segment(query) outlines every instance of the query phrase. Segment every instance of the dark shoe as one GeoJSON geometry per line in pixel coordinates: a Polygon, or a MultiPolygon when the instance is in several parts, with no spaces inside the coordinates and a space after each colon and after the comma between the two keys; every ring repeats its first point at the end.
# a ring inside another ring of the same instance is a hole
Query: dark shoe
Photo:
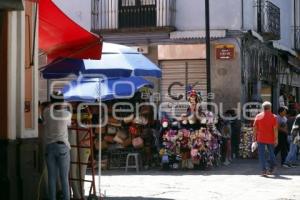
{"type": "Polygon", "coordinates": [[[299,166],[299,164],[295,163],[290,163],[294,166],[299,166]]]}
{"type": "Polygon", "coordinates": [[[266,170],[262,171],[262,172],[261,176],[266,177],[268,176],[268,174],[266,170]]]}
{"type": "Polygon", "coordinates": [[[292,168],[289,164],[284,163],[283,165],[282,163],[282,167],[287,168],[287,169],[292,168]]]}
{"type": "Polygon", "coordinates": [[[62,191],[58,191],[56,195],[56,199],[59,200],[63,200],[64,198],[63,192],[62,191]]]}
{"type": "Polygon", "coordinates": [[[289,164],[290,167],[292,168],[296,168],[297,166],[293,164],[289,164]]]}
{"type": "Polygon", "coordinates": [[[274,166],[273,168],[270,168],[267,172],[268,175],[273,175],[275,170],[274,166]]]}

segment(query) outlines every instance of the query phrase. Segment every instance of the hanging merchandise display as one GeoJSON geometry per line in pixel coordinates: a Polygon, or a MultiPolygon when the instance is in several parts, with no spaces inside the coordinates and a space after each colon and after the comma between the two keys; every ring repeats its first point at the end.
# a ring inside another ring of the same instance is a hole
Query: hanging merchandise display
{"type": "Polygon", "coordinates": [[[219,165],[221,157],[220,152],[220,145],[221,135],[216,127],[217,120],[213,113],[208,111],[202,111],[197,104],[201,101],[200,95],[193,90],[188,92],[189,107],[186,113],[181,115],[180,119],[174,120],[166,117],[162,119],[161,138],[162,149],[160,150],[161,162],[164,169],[176,169],[180,168],[185,169],[194,169],[192,168],[207,169],[219,165]]]}
{"type": "Polygon", "coordinates": [[[239,156],[240,154],[242,158],[253,158],[254,154],[254,152],[252,152],[252,144],[253,130],[253,126],[252,128],[251,124],[244,124],[242,128],[242,131],[240,141],[240,149],[239,156]]]}
{"type": "MultiPolygon", "coordinates": [[[[219,165],[221,156],[220,153],[220,135],[219,131],[215,128],[214,124],[201,124],[204,126],[199,129],[195,130],[191,129],[181,128],[182,127],[176,128],[172,127],[163,128],[162,133],[161,139],[163,148],[160,151],[161,159],[164,169],[167,163],[170,168],[176,169],[179,163],[182,169],[186,169],[199,168],[204,169],[219,165]]],[[[164,118],[163,123],[167,120],[164,118]]]]}

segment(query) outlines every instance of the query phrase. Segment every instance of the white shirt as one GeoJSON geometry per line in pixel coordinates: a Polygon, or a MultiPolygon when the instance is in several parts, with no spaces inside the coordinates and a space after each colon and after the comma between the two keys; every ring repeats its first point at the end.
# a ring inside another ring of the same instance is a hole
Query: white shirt
{"type": "Polygon", "coordinates": [[[281,95],[279,98],[279,103],[280,107],[284,107],[285,105],[284,97],[281,95]]]}
{"type": "Polygon", "coordinates": [[[60,141],[65,143],[69,148],[70,150],[70,144],[68,140],[68,128],[71,124],[71,113],[68,111],[63,109],[57,110],[52,107],[52,111],[50,110],[51,106],[47,108],[46,108],[43,113],[44,121],[44,141],[46,145],[60,141]]]}

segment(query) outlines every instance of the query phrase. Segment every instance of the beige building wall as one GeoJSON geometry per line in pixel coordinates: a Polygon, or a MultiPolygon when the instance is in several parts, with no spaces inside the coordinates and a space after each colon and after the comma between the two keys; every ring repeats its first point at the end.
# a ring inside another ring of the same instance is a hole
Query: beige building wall
{"type": "Polygon", "coordinates": [[[38,25],[35,30],[33,15],[35,11],[35,4],[26,0],[24,4],[25,8],[25,11],[18,11],[8,12],[8,58],[8,126],[8,139],[25,138],[36,138],[38,135],[38,89],[38,84],[37,80],[38,74],[38,25]],[[33,31],[36,31],[35,36],[35,41],[33,38],[33,31]],[[32,61],[32,53],[33,54],[33,60],[32,61]],[[29,106],[29,113],[27,111],[29,106]]]}
{"type": "Polygon", "coordinates": [[[241,54],[239,41],[235,39],[222,39],[212,42],[211,47],[211,85],[212,91],[215,96],[214,102],[218,105],[223,105],[223,111],[233,108],[237,108],[237,104],[241,102],[241,94],[242,96],[241,89],[242,89],[241,84],[241,54]],[[234,45],[235,49],[234,58],[230,60],[220,60],[216,59],[216,52],[215,48],[217,44],[226,44],[226,45],[230,44],[234,45]]]}

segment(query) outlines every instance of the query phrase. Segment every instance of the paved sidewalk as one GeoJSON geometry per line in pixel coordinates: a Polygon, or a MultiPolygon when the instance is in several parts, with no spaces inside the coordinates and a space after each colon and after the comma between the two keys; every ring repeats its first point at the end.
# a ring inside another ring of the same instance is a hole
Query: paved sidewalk
{"type": "Polygon", "coordinates": [[[107,194],[105,199],[114,200],[169,200],[173,199],[184,200],[212,199],[216,200],[223,199],[233,200],[234,199],[257,200],[296,199],[300,199],[300,165],[296,168],[287,169],[279,167],[274,175],[267,178],[260,176],[259,166],[257,160],[236,160],[229,166],[224,166],[207,171],[200,171],[196,170],[186,171],[179,170],[173,171],[167,171],[155,170],[141,171],[138,175],[133,171],[126,174],[123,170],[104,171],[101,177],[101,192],[107,194]]]}

